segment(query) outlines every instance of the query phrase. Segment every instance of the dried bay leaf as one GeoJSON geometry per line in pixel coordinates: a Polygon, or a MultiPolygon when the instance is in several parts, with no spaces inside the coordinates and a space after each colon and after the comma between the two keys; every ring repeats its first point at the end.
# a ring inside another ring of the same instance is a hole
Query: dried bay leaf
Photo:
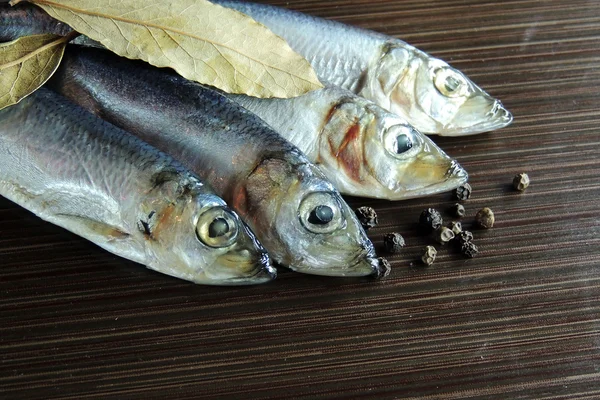
{"type": "Polygon", "coordinates": [[[0,44],[0,109],[15,104],[36,90],[46,82],[56,70],[62,58],[66,44],[70,40],[76,35],[61,36],[49,34],[26,36],[10,42],[0,44]]]}
{"type": "Polygon", "coordinates": [[[171,67],[185,78],[213,86],[230,93],[239,93],[259,97],[295,97],[322,86],[308,61],[293,51],[284,40],[242,13],[216,5],[204,0],[127,0],[104,2],[93,0],[28,0],[42,8],[53,17],[66,23],[75,30],[101,43],[110,50],[124,57],[144,60],[157,67],[171,67]]]}

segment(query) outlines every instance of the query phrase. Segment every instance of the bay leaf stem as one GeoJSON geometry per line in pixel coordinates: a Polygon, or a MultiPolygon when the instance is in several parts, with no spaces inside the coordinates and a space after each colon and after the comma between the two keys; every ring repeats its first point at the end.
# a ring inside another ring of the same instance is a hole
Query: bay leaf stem
{"type": "Polygon", "coordinates": [[[27,54],[20,58],[6,64],[0,64],[0,71],[14,66],[22,63],[26,60],[33,57],[38,54],[50,48],[61,44],[62,43],[68,42],[80,35],[80,33],[74,31],[69,33],[69,34],[47,44],[37,49],[32,52],[27,54]]]}

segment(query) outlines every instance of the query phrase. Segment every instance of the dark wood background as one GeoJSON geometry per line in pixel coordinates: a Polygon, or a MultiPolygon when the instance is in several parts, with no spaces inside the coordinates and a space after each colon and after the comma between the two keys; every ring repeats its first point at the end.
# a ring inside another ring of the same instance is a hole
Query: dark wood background
{"type": "Polygon", "coordinates": [[[369,234],[380,249],[384,232],[400,231],[409,243],[404,253],[389,258],[394,270],[386,281],[328,279],[281,271],[277,282],[259,287],[223,288],[198,286],[157,274],[105,252],[82,239],[46,223],[4,199],[0,199],[0,399],[174,398],[243,399],[339,398],[412,399],[504,398],[569,399],[600,398],[600,158],[600,3],[596,0],[519,0],[495,1],[462,0],[274,1],[269,2],[380,31],[401,38],[452,63],[505,103],[515,116],[513,126],[493,133],[460,139],[436,139],[439,144],[469,170],[474,193],[466,204],[468,226],[477,210],[486,205],[494,209],[498,222],[492,230],[474,232],[481,253],[470,261],[448,249],[441,249],[437,263],[426,269],[415,260],[428,239],[417,234],[414,227],[421,209],[432,206],[444,210],[453,203],[449,194],[398,203],[349,198],[352,205],[371,205],[379,212],[380,225],[369,234]],[[533,183],[522,195],[509,189],[514,173],[528,171],[533,183]]]}

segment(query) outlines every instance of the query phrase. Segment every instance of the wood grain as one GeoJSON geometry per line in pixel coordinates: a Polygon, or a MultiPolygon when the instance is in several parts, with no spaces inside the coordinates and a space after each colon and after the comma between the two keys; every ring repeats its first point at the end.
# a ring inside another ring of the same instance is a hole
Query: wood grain
{"type": "Polygon", "coordinates": [[[368,233],[380,250],[384,233],[399,230],[409,243],[404,253],[389,258],[394,269],[387,281],[328,279],[281,271],[278,281],[260,287],[220,288],[197,286],[163,276],[116,257],[63,230],[43,222],[6,200],[0,199],[0,399],[176,398],[231,399],[306,399],[310,398],[429,399],[585,399],[600,398],[600,88],[600,3],[595,0],[509,0],[501,2],[472,0],[274,1],[270,3],[381,31],[401,38],[454,64],[501,101],[516,115],[512,127],[475,137],[435,139],[470,172],[473,198],[466,202],[468,227],[476,211],[485,205],[495,210],[497,222],[492,230],[474,232],[481,252],[477,258],[468,261],[448,248],[441,249],[437,262],[427,269],[417,262],[419,251],[430,241],[416,233],[415,224],[423,207],[435,207],[445,211],[453,202],[449,194],[398,203],[350,198],[352,205],[371,205],[379,212],[380,225],[368,233]],[[524,171],[529,173],[533,183],[523,195],[509,189],[513,174],[524,171]]]}

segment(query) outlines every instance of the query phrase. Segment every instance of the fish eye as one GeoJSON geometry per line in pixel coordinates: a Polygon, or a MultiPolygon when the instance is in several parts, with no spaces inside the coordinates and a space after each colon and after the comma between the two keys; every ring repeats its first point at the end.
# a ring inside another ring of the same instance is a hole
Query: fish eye
{"type": "Polygon", "coordinates": [[[196,236],[201,242],[210,247],[217,248],[230,246],[236,240],[238,233],[238,219],[232,212],[222,207],[214,207],[209,209],[200,215],[196,224],[196,236]]]}
{"type": "Polygon", "coordinates": [[[449,67],[441,67],[434,71],[434,84],[437,90],[443,95],[447,97],[457,97],[466,95],[469,89],[469,85],[463,75],[459,72],[449,67]]]}
{"type": "Polygon", "coordinates": [[[413,145],[412,141],[408,135],[405,134],[401,134],[396,137],[396,152],[397,154],[401,154],[411,149],[413,145]]]}
{"type": "Polygon", "coordinates": [[[419,133],[410,125],[393,125],[386,130],[383,137],[385,149],[392,155],[397,158],[404,158],[411,157],[418,153],[421,146],[421,142],[419,137],[419,133]]]}
{"type": "Polygon", "coordinates": [[[334,215],[334,211],[330,206],[326,205],[319,205],[313,209],[309,214],[308,221],[312,224],[320,225],[324,225],[330,223],[333,219],[334,215]]]}
{"type": "Polygon", "coordinates": [[[344,227],[345,225],[345,220],[342,214],[340,203],[334,193],[326,192],[315,192],[306,196],[301,202],[299,209],[299,217],[300,221],[305,228],[314,233],[324,234],[331,233],[344,227]]]}

